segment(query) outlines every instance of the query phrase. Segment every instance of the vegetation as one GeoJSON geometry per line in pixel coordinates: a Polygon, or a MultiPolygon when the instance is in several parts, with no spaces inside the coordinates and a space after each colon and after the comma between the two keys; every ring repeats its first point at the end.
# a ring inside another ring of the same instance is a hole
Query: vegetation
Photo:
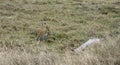
{"type": "Polygon", "coordinates": [[[0,0],[0,65],[120,65],[120,14],[120,1],[118,0],[67,0],[0,0]],[[35,32],[36,30],[42,23],[46,23],[49,27],[50,29],[50,33],[49,35],[46,43],[40,42],[39,43],[35,41],[36,36],[35,32]],[[94,37],[96,38],[100,38],[104,39],[100,44],[96,44],[89,47],[79,55],[73,54],[72,49],[76,48],[85,42],[89,39],[94,37]]]}

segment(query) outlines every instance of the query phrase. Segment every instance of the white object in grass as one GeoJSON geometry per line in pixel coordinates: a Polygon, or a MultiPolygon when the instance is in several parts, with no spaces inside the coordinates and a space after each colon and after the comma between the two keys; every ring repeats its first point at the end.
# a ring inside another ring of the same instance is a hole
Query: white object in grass
{"type": "Polygon", "coordinates": [[[90,45],[94,43],[99,43],[100,41],[100,39],[96,38],[92,38],[94,39],[90,39],[79,47],[73,50],[77,53],[78,53],[83,50],[90,45]]]}

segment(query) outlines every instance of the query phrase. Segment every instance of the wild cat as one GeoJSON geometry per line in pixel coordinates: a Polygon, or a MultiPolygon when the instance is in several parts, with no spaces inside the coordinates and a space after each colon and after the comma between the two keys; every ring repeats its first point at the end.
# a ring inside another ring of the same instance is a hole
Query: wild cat
{"type": "Polygon", "coordinates": [[[47,39],[49,32],[49,27],[45,24],[47,23],[43,23],[38,29],[37,27],[36,34],[37,34],[36,41],[41,41],[45,42],[47,39]]]}

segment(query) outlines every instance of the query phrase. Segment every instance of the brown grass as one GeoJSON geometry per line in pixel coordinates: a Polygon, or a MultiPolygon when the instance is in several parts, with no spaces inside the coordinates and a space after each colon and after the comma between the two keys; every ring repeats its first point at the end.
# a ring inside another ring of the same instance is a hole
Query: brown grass
{"type": "Polygon", "coordinates": [[[120,37],[116,37],[118,38],[111,38],[105,39],[107,40],[98,44],[92,45],[89,47],[84,51],[79,54],[75,54],[72,52],[66,50],[64,54],[60,54],[53,52],[50,51],[47,45],[42,45],[42,47],[34,46],[25,47],[20,49],[21,48],[10,49],[6,48],[6,50],[4,46],[4,48],[0,48],[1,49],[0,56],[0,65],[119,65],[120,63],[119,64],[120,58],[120,49],[119,51],[120,46],[119,41],[120,37]]]}

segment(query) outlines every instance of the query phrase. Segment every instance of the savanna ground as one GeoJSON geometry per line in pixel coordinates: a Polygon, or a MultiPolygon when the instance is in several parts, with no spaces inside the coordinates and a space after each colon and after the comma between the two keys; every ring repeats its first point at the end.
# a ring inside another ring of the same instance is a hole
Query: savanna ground
{"type": "Polygon", "coordinates": [[[120,1],[118,0],[0,0],[0,65],[120,65],[120,1]],[[38,45],[34,38],[36,37],[35,32],[36,28],[40,26],[43,23],[47,23],[50,29],[50,35],[49,35],[46,43],[44,43],[40,42],[38,45]],[[98,44],[96,44],[92,45],[80,54],[79,55],[73,54],[72,50],[78,47],[85,42],[91,38],[100,38],[105,39],[98,44]]]}

